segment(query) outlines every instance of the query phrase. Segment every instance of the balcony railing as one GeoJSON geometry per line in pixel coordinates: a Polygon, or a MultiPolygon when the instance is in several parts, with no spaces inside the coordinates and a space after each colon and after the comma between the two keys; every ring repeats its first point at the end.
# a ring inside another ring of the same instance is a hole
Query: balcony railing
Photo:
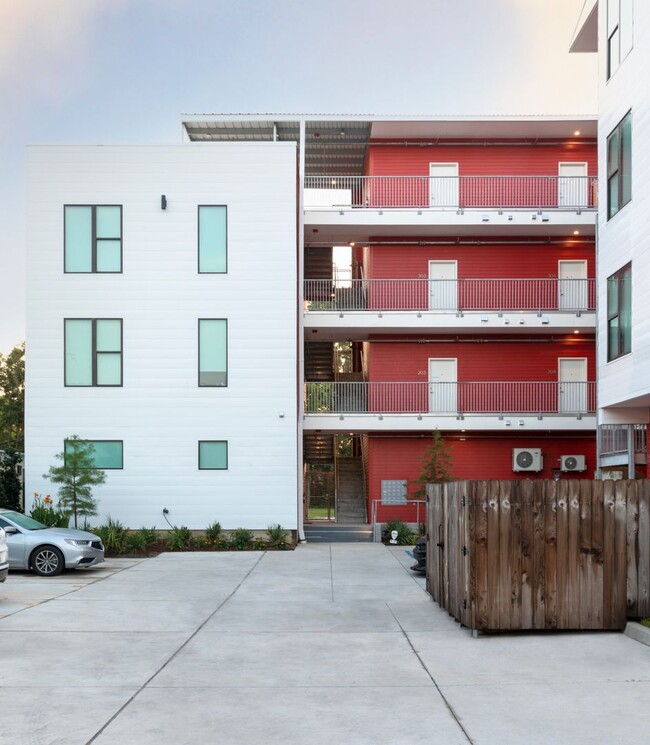
{"type": "Polygon", "coordinates": [[[481,382],[307,382],[305,386],[305,411],[309,414],[418,414],[431,413],[443,415],[477,414],[490,415],[514,414],[525,415],[559,414],[572,416],[595,412],[596,394],[596,382],[481,382]]]}
{"type": "MultiPolygon", "coordinates": [[[[628,436],[629,430],[628,425],[600,425],[601,443],[601,456],[606,456],[626,454],[628,451],[628,436]]],[[[634,453],[647,453],[647,425],[638,424],[633,426],[634,453]]]]}
{"type": "Polygon", "coordinates": [[[520,176],[306,176],[304,189],[313,191],[305,193],[305,209],[367,208],[386,209],[394,208],[440,209],[528,209],[543,210],[548,209],[581,210],[595,209],[597,205],[597,176],[537,176],[520,176]]]}
{"type": "Polygon", "coordinates": [[[461,311],[555,311],[574,312],[594,309],[596,296],[595,279],[468,279],[446,280],[414,279],[341,280],[311,279],[304,282],[305,305],[306,311],[422,311],[427,310],[452,312],[461,311]]]}

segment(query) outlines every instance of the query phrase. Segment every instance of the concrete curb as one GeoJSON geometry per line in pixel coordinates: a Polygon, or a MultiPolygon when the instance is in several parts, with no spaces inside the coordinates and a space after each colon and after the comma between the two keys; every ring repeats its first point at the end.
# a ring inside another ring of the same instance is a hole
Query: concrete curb
{"type": "Polygon", "coordinates": [[[650,628],[635,622],[628,622],[623,633],[627,636],[647,646],[650,646],[650,628]]]}

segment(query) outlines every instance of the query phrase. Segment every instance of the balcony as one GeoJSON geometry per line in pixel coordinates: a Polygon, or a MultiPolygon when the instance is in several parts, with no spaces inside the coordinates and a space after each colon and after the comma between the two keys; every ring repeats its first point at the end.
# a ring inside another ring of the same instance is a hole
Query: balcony
{"type": "Polygon", "coordinates": [[[460,429],[526,428],[531,429],[595,429],[596,382],[578,382],[464,381],[435,383],[423,382],[306,382],[305,387],[305,420],[307,429],[353,429],[356,420],[359,429],[416,429],[429,430],[433,427],[460,429]]]}
{"type": "Polygon", "coordinates": [[[597,176],[350,176],[323,176],[305,177],[305,210],[379,209],[461,210],[560,210],[578,212],[597,209],[597,176]]]}
{"type": "Polygon", "coordinates": [[[600,425],[600,466],[608,467],[628,465],[631,453],[634,453],[634,464],[644,466],[647,462],[647,425],[643,424],[621,425],[600,425]]]}
{"type": "Polygon", "coordinates": [[[481,312],[486,311],[541,312],[563,312],[577,314],[595,309],[596,290],[594,279],[466,279],[444,280],[414,279],[365,279],[361,280],[339,279],[307,279],[304,283],[305,311],[312,312],[363,311],[367,312],[396,311],[481,312]]]}

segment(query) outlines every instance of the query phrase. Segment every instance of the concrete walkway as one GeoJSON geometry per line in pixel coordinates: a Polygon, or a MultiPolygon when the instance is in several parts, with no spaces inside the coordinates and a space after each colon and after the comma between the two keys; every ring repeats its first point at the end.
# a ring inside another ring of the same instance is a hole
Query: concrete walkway
{"type": "Polygon", "coordinates": [[[25,573],[12,573],[0,591],[0,744],[188,745],[222,743],[226,745],[413,745],[420,742],[435,745],[525,745],[638,744],[646,740],[650,704],[650,649],[620,634],[522,634],[473,638],[425,595],[422,579],[408,572],[411,561],[402,548],[357,544],[309,544],[287,553],[166,554],[144,561],[111,560],[100,568],[44,580],[25,573]]]}

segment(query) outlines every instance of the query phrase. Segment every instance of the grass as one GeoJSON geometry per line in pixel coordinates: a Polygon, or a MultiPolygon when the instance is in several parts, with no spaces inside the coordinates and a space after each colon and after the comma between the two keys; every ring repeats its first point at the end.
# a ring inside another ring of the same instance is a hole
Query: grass
{"type": "Polygon", "coordinates": [[[643,618],[645,619],[641,619],[640,623],[644,626],[650,628],[650,618],[643,618]]]}
{"type": "Polygon", "coordinates": [[[326,507],[310,507],[308,511],[308,519],[335,519],[335,510],[330,510],[328,516],[328,511],[326,507]]]}

